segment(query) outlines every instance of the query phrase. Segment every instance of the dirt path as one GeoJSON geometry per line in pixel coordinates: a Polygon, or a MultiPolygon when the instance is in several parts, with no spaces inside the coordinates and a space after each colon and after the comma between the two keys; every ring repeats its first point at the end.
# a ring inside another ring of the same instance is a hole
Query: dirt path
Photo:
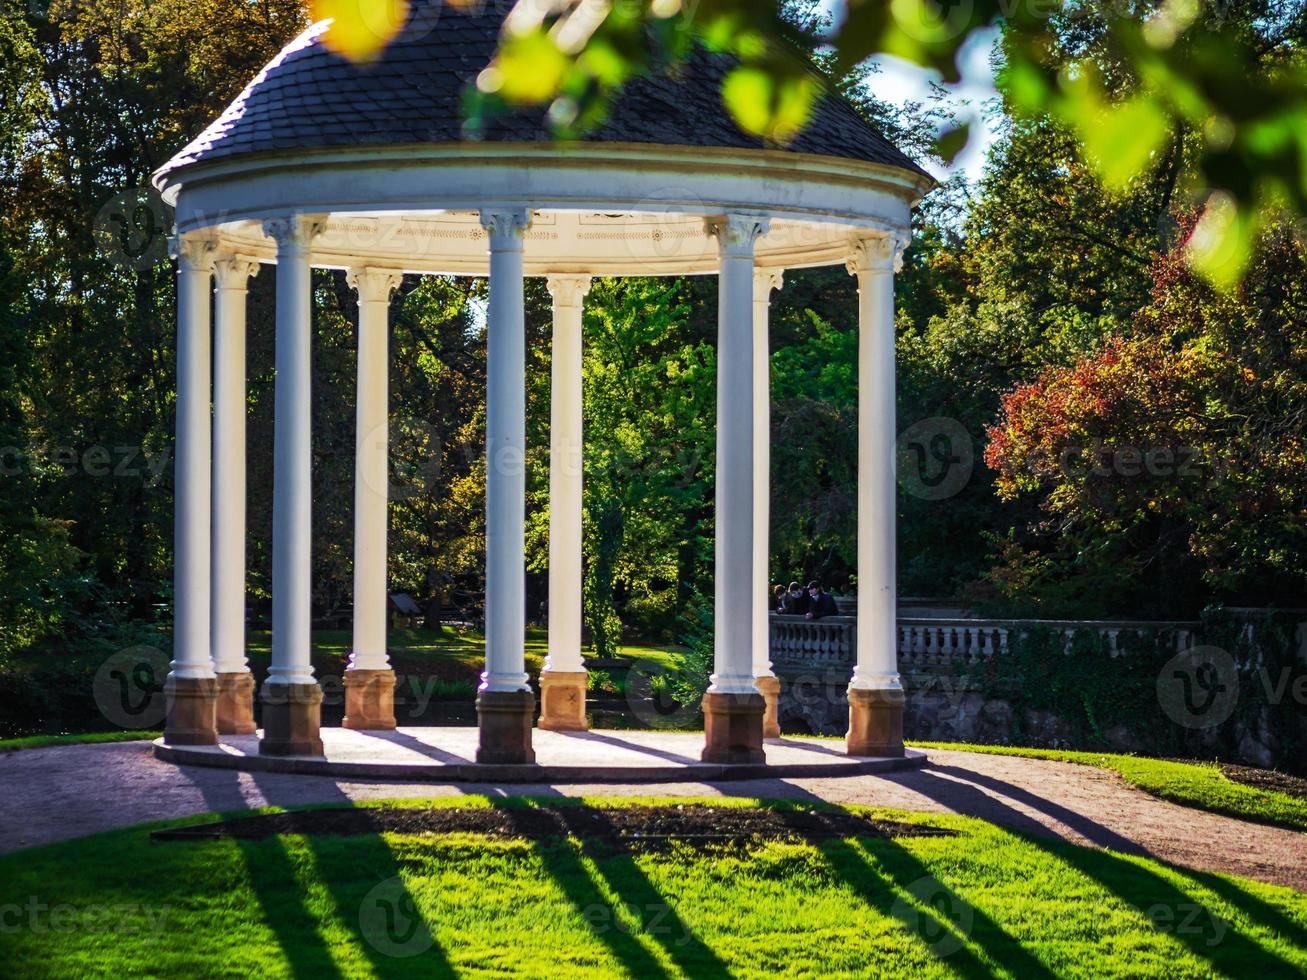
{"type": "Polygon", "coordinates": [[[147,742],[38,748],[0,755],[0,851],[10,851],[150,821],[255,807],[388,798],[477,794],[709,796],[804,798],[975,816],[1015,830],[1157,858],[1193,869],[1226,872],[1307,891],[1307,834],[1240,821],[1173,805],[1125,785],[1115,773],[1083,766],[1002,756],[936,751],[925,769],[900,774],[834,779],[757,780],[718,784],[614,785],[447,785],[346,782],[330,778],[178,767],[153,759],[147,742]]]}

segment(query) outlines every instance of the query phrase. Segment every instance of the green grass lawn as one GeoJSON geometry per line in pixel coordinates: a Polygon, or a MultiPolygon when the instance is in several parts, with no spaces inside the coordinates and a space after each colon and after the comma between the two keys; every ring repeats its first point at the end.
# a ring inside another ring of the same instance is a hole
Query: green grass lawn
{"type": "Polygon", "coordinates": [[[912,747],[1016,756],[1092,766],[1115,771],[1129,784],[1151,794],[1179,804],[1235,817],[1307,831],[1307,801],[1287,794],[1235,782],[1224,775],[1215,763],[1188,763],[1117,754],[955,743],[913,742],[912,747]]]}
{"type": "MultiPolygon", "coordinates": [[[[451,695],[460,692],[468,698],[473,696],[484,661],[484,637],[478,633],[444,627],[438,631],[416,628],[390,629],[388,636],[388,649],[395,671],[406,674],[434,675],[451,683],[451,695]],[[462,684],[466,689],[453,688],[454,684],[462,684]]],[[[338,674],[348,660],[353,634],[348,630],[314,630],[312,637],[314,666],[320,670],[338,674]]],[[[647,660],[674,669],[679,663],[681,648],[673,646],[655,646],[640,644],[622,644],[620,655],[640,660],[647,660]]],[[[534,674],[542,668],[547,651],[547,629],[533,627],[526,630],[525,655],[527,671],[534,674]]],[[[270,658],[270,632],[249,633],[247,651],[252,662],[266,665],[270,658]]]]}
{"type": "Polygon", "coordinates": [[[103,743],[154,739],[161,735],[162,731],[124,730],[115,731],[51,735],[41,735],[7,739],[0,739],[0,753],[17,751],[23,749],[41,748],[68,744],[89,743],[103,743]]]}
{"type": "MultiPolygon", "coordinates": [[[[957,836],[774,841],[706,852],[682,843],[665,852],[597,852],[570,838],[534,841],[466,833],[392,833],[355,836],[280,835],[257,840],[153,841],[142,827],[0,857],[0,958],[7,976],[308,977],[412,976],[690,977],[814,977],[884,975],[921,977],[1300,976],[1307,970],[1307,896],[1289,890],[1217,875],[1175,870],[1150,860],[1018,836],[968,818],[875,811],[876,816],[955,830],[957,836]]],[[[546,801],[471,798],[434,805],[530,807],[546,801]]],[[[712,800],[712,806],[795,806],[712,800]]],[[[612,800],[572,805],[613,806],[612,800]]]]}

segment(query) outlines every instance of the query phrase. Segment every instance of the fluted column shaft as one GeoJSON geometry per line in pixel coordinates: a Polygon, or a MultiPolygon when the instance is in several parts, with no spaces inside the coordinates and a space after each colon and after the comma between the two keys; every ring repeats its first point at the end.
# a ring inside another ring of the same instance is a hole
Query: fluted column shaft
{"type": "Polygon", "coordinates": [[[753,360],[753,583],[753,670],[755,678],[773,676],[769,645],[769,612],[770,590],[769,570],[770,474],[770,395],[769,320],[771,293],[783,285],[783,272],[775,269],[758,269],[754,277],[753,308],[754,341],[753,360]]]}
{"type": "Polygon", "coordinates": [[[358,293],[358,353],[357,358],[353,642],[349,670],[388,670],[387,637],[388,437],[389,306],[391,294],[402,283],[402,274],[394,270],[363,268],[350,271],[349,283],[358,293]]]}
{"type": "Polygon", "coordinates": [[[858,608],[855,663],[848,690],[849,710],[848,753],[861,756],[903,756],[903,694],[897,662],[896,583],[895,335],[893,277],[907,237],[884,234],[853,240],[847,267],[859,282],[858,427],[858,608]]]}
{"type": "Polygon", "coordinates": [[[215,675],[209,649],[211,548],[211,304],[210,287],[214,257],[211,243],[184,238],[175,246],[178,260],[177,389],[176,402],[174,609],[174,655],[170,671],[178,678],[211,678],[215,675]]]}
{"type": "Polygon", "coordinates": [[[259,262],[242,256],[224,256],[215,263],[214,413],[213,428],[212,606],[211,645],[215,669],[219,674],[248,672],[245,631],[246,567],[246,315],[249,279],[258,273],[259,262]]]}
{"type": "Polygon", "coordinates": [[[225,255],[215,263],[214,411],[213,426],[212,516],[211,651],[218,683],[217,722],[219,734],[250,734],[256,730],[253,709],[254,683],[246,656],[245,612],[246,590],[246,317],[249,279],[259,272],[258,261],[239,255],[225,255]]]}
{"type": "Polygon", "coordinates": [[[549,641],[546,671],[582,672],[581,645],[582,511],[583,500],[582,339],[583,300],[590,287],[589,276],[550,276],[547,283],[553,299],[553,327],[551,381],[551,419],[549,565],[549,641]]]}

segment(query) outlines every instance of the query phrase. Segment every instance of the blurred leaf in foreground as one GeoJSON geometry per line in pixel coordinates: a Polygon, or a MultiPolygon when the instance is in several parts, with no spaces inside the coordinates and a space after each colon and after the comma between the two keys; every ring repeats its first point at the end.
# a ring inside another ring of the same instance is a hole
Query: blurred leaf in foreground
{"type": "Polygon", "coordinates": [[[329,47],[353,61],[369,61],[375,59],[405,25],[409,10],[409,0],[310,0],[310,13],[314,22],[331,19],[332,23],[324,38],[329,47]]]}

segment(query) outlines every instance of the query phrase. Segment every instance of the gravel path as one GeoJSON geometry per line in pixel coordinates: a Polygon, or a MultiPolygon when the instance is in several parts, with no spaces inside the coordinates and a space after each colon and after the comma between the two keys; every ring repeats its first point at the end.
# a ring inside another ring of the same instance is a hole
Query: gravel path
{"type": "Polygon", "coordinates": [[[240,772],[172,765],[153,759],[148,742],[64,746],[0,754],[0,853],[156,820],[264,806],[391,798],[475,794],[717,796],[803,798],[975,816],[1018,831],[1154,857],[1183,867],[1236,874],[1307,891],[1307,834],[1267,827],[1177,806],[1126,786],[1115,773],[1084,766],[1002,756],[932,750],[925,769],[897,774],[830,779],[755,780],[717,784],[567,785],[446,785],[349,782],[326,777],[240,772]]]}

